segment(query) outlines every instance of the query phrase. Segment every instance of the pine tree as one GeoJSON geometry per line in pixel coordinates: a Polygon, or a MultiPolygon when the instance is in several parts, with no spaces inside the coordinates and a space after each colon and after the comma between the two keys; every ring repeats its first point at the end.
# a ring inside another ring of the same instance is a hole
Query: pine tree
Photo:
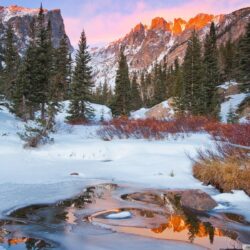
{"type": "Polygon", "coordinates": [[[130,111],[130,87],[129,72],[126,57],[124,54],[123,48],[121,48],[119,59],[119,64],[118,69],[116,73],[116,77],[115,96],[112,105],[112,110],[113,114],[118,116],[121,115],[128,115],[130,111]]]}
{"type": "Polygon", "coordinates": [[[16,86],[17,82],[17,74],[20,63],[20,59],[17,48],[16,47],[14,39],[14,33],[13,29],[11,25],[8,25],[4,41],[4,55],[3,53],[4,65],[5,63],[3,70],[4,91],[5,96],[10,100],[14,97],[13,96],[16,86]]]}
{"type": "Polygon", "coordinates": [[[79,43],[79,47],[76,54],[76,65],[73,73],[73,77],[71,86],[70,103],[69,116],[67,120],[72,121],[76,120],[85,121],[93,117],[93,111],[89,105],[89,103],[92,99],[91,90],[93,86],[92,77],[92,68],[88,65],[91,59],[88,50],[85,32],[82,31],[79,43]]]}
{"type": "Polygon", "coordinates": [[[107,105],[108,105],[109,101],[109,90],[107,81],[106,78],[102,87],[102,94],[101,92],[102,98],[102,104],[107,105]]]}
{"type": "Polygon", "coordinates": [[[140,75],[140,93],[142,101],[144,106],[146,106],[147,100],[147,91],[145,79],[145,73],[143,70],[140,75]]]}
{"type": "Polygon", "coordinates": [[[158,104],[165,100],[167,95],[166,94],[166,75],[165,68],[163,69],[161,65],[156,64],[154,70],[154,75],[153,79],[154,83],[154,99],[153,104],[158,104]]]}
{"type": "Polygon", "coordinates": [[[184,86],[182,69],[180,65],[179,64],[178,58],[176,58],[174,65],[175,65],[174,70],[172,74],[174,76],[171,82],[173,81],[174,89],[173,88],[173,93],[176,110],[179,113],[183,113],[185,110],[185,106],[183,105],[184,101],[184,86]]]}
{"type": "MultiPolygon", "coordinates": [[[[4,93],[4,85],[3,74],[3,70],[4,54],[4,37],[2,36],[0,36],[0,95],[3,95],[4,93]]],[[[0,23],[0,34],[4,34],[5,31],[4,27],[2,23],[0,23]]]]}
{"type": "Polygon", "coordinates": [[[230,81],[232,80],[236,77],[237,73],[237,50],[235,44],[231,42],[230,38],[226,43],[225,45],[221,45],[220,49],[220,53],[221,73],[224,81],[230,81]]]}
{"type": "Polygon", "coordinates": [[[142,107],[142,102],[138,88],[137,75],[134,71],[132,80],[131,85],[131,97],[130,101],[131,105],[130,107],[132,111],[138,110],[138,109],[142,107]]]}
{"type": "Polygon", "coordinates": [[[204,56],[203,60],[204,70],[204,83],[205,99],[203,100],[205,103],[205,112],[208,114],[212,114],[216,117],[217,117],[216,110],[217,105],[216,102],[216,97],[217,97],[216,93],[217,89],[216,86],[218,85],[219,81],[218,55],[217,47],[216,42],[217,39],[216,36],[215,24],[212,22],[210,29],[210,33],[206,35],[204,47],[204,56]]]}
{"type": "Polygon", "coordinates": [[[111,85],[108,89],[108,95],[107,104],[105,105],[110,106],[111,106],[113,102],[114,98],[114,94],[112,90],[112,89],[111,85]]]}
{"type": "Polygon", "coordinates": [[[94,102],[99,104],[103,104],[102,101],[102,85],[100,82],[99,84],[93,92],[92,94],[93,96],[93,100],[94,102]]]}
{"type": "Polygon", "coordinates": [[[52,59],[53,61],[52,52],[51,35],[51,31],[50,22],[46,27],[44,12],[42,5],[41,5],[35,28],[34,51],[36,58],[33,63],[34,67],[33,83],[35,90],[35,104],[40,106],[41,110],[41,120],[45,120],[46,111],[45,106],[49,101],[49,87],[50,79],[52,72],[52,59]]]}
{"type": "Polygon", "coordinates": [[[229,123],[234,124],[238,122],[238,116],[233,109],[231,105],[230,104],[229,112],[227,116],[227,123],[229,123]]]}
{"type": "Polygon", "coordinates": [[[184,109],[195,115],[201,115],[205,113],[204,98],[204,83],[203,74],[204,70],[203,70],[201,50],[201,45],[196,32],[193,31],[191,38],[188,42],[188,46],[186,52],[183,65],[183,70],[184,92],[184,96],[182,105],[186,108],[184,109]]]}
{"type": "Polygon", "coordinates": [[[21,66],[18,73],[18,77],[17,86],[15,90],[13,101],[13,106],[12,108],[14,113],[25,120],[30,119],[34,119],[34,113],[37,108],[39,108],[36,98],[36,87],[34,84],[34,78],[36,71],[35,67],[36,53],[34,42],[32,39],[28,47],[25,55],[22,59],[21,66]]]}
{"type": "Polygon", "coordinates": [[[36,72],[36,65],[37,55],[35,43],[36,29],[36,19],[31,24],[30,28],[31,30],[31,37],[30,42],[25,54],[22,59],[21,66],[18,72],[18,82],[17,87],[15,91],[13,102],[13,110],[16,115],[26,120],[30,119],[34,120],[34,112],[39,109],[39,104],[37,103],[36,90],[36,83],[34,80],[36,72]]]}
{"type": "Polygon", "coordinates": [[[146,97],[145,101],[146,107],[148,107],[152,106],[154,94],[153,92],[152,81],[151,73],[147,73],[145,77],[145,81],[146,97]]]}
{"type": "Polygon", "coordinates": [[[56,87],[58,94],[58,100],[62,101],[67,99],[69,95],[69,89],[71,78],[70,73],[71,75],[71,68],[72,64],[69,47],[66,34],[64,35],[60,42],[59,48],[55,50],[55,56],[54,61],[55,59],[54,66],[55,70],[53,80],[57,86],[56,87]]]}
{"type": "Polygon", "coordinates": [[[242,89],[247,92],[250,92],[250,22],[249,22],[246,29],[246,33],[240,41],[239,46],[239,51],[240,55],[239,65],[240,79],[243,83],[242,89]]]}

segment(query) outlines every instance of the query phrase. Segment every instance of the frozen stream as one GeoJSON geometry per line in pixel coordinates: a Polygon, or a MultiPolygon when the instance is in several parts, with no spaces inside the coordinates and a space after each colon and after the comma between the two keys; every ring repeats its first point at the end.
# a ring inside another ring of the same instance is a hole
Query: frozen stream
{"type": "MultiPolygon", "coordinates": [[[[243,246],[240,242],[250,243],[250,224],[242,217],[234,214],[198,212],[196,213],[188,208],[179,205],[174,201],[170,199],[169,191],[153,189],[144,189],[133,186],[110,184],[101,184],[96,186],[90,186],[81,191],[77,196],[54,203],[33,205],[19,209],[7,211],[2,214],[3,218],[0,222],[0,246],[4,249],[22,250],[37,249],[66,249],[70,250],[91,249],[152,249],[156,248],[165,249],[217,249],[233,247],[239,249],[243,246]],[[171,203],[167,201],[168,197],[171,203]]],[[[195,192],[188,195],[197,195],[195,192]]],[[[183,196],[187,195],[184,190],[183,196]]]]}
{"type": "MultiPolygon", "coordinates": [[[[127,186],[130,190],[124,190],[125,194],[140,189],[162,190],[173,189],[199,189],[208,193],[218,202],[218,206],[213,210],[215,223],[224,219],[224,214],[229,213],[234,215],[228,215],[234,222],[230,225],[230,229],[239,231],[248,233],[249,227],[246,221],[250,221],[250,198],[240,191],[228,194],[219,194],[213,187],[206,187],[192,176],[192,164],[187,155],[195,156],[197,148],[213,147],[213,144],[207,134],[191,134],[187,137],[172,138],[162,141],[152,141],[131,139],[125,140],[102,141],[96,135],[97,126],[80,126],[70,127],[62,122],[66,114],[60,114],[58,125],[58,132],[54,134],[55,144],[47,145],[34,150],[27,150],[22,147],[23,143],[17,135],[23,128],[24,124],[18,120],[6,110],[0,110],[0,219],[2,223],[0,231],[0,248],[18,250],[23,250],[27,245],[31,247],[43,245],[47,242],[56,249],[66,249],[70,250],[85,249],[194,249],[199,245],[190,245],[189,241],[175,243],[179,236],[173,235],[174,241],[165,241],[170,233],[167,226],[170,216],[160,217],[157,223],[141,230],[135,225],[128,235],[128,224],[112,226],[100,217],[91,217],[91,221],[83,220],[84,214],[77,215],[77,224],[72,223],[60,217],[58,222],[53,221],[55,209],[52,208],[55,202],[69,198],[81,193],[84,187],[96,185],[103,183],[116,183],[122,186],[127,186]],[[40,206],[30,218],[19,218],[20,215],[9,218],[8,213],[33,204],[53,204],[46,208],[44,212],[50,221],[37,220],[41,213],[40,206]],[[43,238],[45,242],[36,241],[43,238]],[[234,214],[239,214],[245,217],[240,217],[234,214]],[[152,234],[154,228],[156,233],[152,234]]],[[[143,222],[142,217],[134,211],[127,210],[119,212],[133,213],[132,219],[124,218],[125,222],[143,222]]],[[[90,208],[88,215],[105,210],[121,208],[119,203],[119,206],[90,208]]],[[[176,217],[178,221],[183,221],[181,217],[176,217]]],[[[135,202],[129,206],[134,209],[135,202]]],[[[155,223],[153,219],[150,223],[155,223]]]]}

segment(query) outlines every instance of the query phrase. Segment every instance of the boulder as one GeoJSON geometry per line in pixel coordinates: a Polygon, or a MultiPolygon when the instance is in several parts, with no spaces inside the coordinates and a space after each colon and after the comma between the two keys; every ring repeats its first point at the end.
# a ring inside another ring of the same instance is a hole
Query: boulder
{"type": "Polygon", "coordinates": [[[145,114],[145,118],[153,118],[159,120],[167,120],[173,118],[175,112],[174,111],[174,103],[173,98],[171,98],[167,100],[157,105],[156,105],[148,110],[145,114]]]}
{"type": "MultiPolygon", "coordinates": [[[[212,209],[216,207],[217,205],[216,201],[211,198],[208,194],[200,190],[185,190],[181,191],[177,190],[179,191],[170,191],[165,194],[167,198],[173,201],[178,201],[180,206],[190,208],[196,210],[203,211],[207,211],[212,209]]],[[[177,205],[179,204],[174,204],[177,205]]]]}

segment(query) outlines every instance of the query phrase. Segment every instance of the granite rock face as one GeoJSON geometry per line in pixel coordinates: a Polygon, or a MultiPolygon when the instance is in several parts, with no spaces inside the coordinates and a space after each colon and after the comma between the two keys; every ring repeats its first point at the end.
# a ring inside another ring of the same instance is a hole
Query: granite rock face
{"type": "MultiPolygon", "coordinates": [[[[0,24],[2,27],[0,30],[0,37],[3,36],[3,27],[6,27],[9,24],[11,24],[14,30],[16,38],[17,43],[20,53],[24,52],[28,46],[31,35],[31,25],[34,20],[37,16],[39,12],[39,9],[31,9],[18,6],[14,5],[15,6],[4,7],[0,6],[0,24]]],[[[44,10],[45,16],[45,20],[47,24],[50,19],[52,30],[52,40],[54,48],[58,47],[62,38],[66,33],[63,19],[61,13],[60,9],[49,10],[44,10]]],[[[69,38],[68,39],[68,44],[72,51],[73,50],[69,38]]]]}

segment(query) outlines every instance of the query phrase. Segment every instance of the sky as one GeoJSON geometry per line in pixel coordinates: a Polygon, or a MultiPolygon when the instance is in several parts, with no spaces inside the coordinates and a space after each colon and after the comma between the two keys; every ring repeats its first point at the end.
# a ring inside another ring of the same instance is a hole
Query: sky
{"type": "Polygon", "coordinates": [[[88,42],[91,46],[104,44],[118,39],[126,34],[137,24],[141,22],[149,25],[153,18],[159,16],[164,18],[168,21],[170,21],[177,17],[181,17],[187,19],[194,16],[199,13],[220,14],[229,13],[237,9],[245,7],[250,7],[250,0],[0,0],[0,5],[5,6],[16,5],[33,8],[39,7],[41,2],[42,2],[45,9],[61,9],[65,24],[66,31],[70,38],[73,45],[76,46],[80,36],[81,31],[84,29],[87,36],[88,42]]]}

